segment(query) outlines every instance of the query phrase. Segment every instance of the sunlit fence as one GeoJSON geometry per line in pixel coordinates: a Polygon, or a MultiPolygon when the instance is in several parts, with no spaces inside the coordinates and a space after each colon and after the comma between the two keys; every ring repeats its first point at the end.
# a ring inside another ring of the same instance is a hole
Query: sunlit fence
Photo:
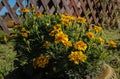
{"type": "Polygon", "coordinates": [[[47,12],[45,13],[52,14],[53,14],[57,12],[60,13],[65,13],[65,12],[71,15],[78,16],[83,16],[87,19],[87,23],[90,24],[98,24],[105,25],[109,27],[109,26],[111,27],[115,25],[117,21],[118,16],[120,16],[120,1],[118,0],[15,0],[15,3],[12,8],[10,5],[9,0],[1,0],[0,5],[0,11],[4,8],[8,9],[7,10],[7,12],[3,15],[0,16],[0,28],[4,31],[9,35],[9,29],[7,27],[7,22],[11,20],[13,20],[16,24],[18,23],[22,23],[20,22],[24,21],[24,17],[19,13],[19,10],[23,7],[30,7],[32,3],[33,4],[35,5],[35,9],[38,13],[38,11],[42,13],[47,12]],[[25,4],[22,2],[25,1],[25,4]]]}

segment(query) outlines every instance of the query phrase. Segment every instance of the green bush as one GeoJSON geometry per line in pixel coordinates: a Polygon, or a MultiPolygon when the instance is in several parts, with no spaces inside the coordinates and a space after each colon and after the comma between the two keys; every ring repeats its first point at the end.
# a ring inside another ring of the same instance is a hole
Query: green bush
{"type": "MultiPolygon", "coordinates": [[[[104,38],[105,37],[102,37],[103,32],[102,31],[102,27],[96,25],[95,24],[93,28],[86,29],[88,28],[87,22],[86,24],[86,19],[82,17],[77,17],[66,14],[59,14],[57,13],[53,15],[46,14],[42,14],[38,12],[33,12],[35,11],[30,12],[30,9],[26,8],[20,10],[20,12],[21,12],[29,14],[25,16],[25,21],[19,25],[18,24],[14,25],[13,26],[13,31],[8,39],[14,41],[15,45],[15,49],[17,53],[19,60],[20,65],[24,66],[25,65],[29,65],[26,67],[25,72],[27,73],[34,76],[34,75],[38,74],[40,79],[46,79],[44,78],[51,79],[59,79],[63,78],[74,79],[84,78],[86,76],[84,75],[89,75],[94,72],[97,73],[96,71],[99,66],[101,63],[99,62],[104,62],[105,59],[108,54],[106,51],[105,46],[109,46],[111,48],[116,48],[116,44],[113,40],[106,42],[104,38]],[[31,72],[27,67],[31,67],[31,65],[33,69],[31,72]]],[[[9,22],[9,23],[13,24],[15,23],[10,23],[13,21],[9,22]]],[[[5,38],[5,41],[7,41],[7,38],[5,38]]]]}
{"type": "Polygon", "coordinates": [[[0,79],[3,79],[8,73],[13,71],[14,69],[14,61],[16,58],[16,53],[13,49],[13,47],[10,43],[8,44],[0,44],[0,79]]]}

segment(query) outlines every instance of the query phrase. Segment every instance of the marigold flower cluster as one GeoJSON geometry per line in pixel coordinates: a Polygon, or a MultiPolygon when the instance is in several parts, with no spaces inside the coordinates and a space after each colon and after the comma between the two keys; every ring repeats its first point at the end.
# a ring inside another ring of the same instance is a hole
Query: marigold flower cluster
{"type": "Polygon", "coordinates": [[[101,37],[98,38],[98,39],[101,45],[103,45],[105,42],[105,40],[101,37]]]}
{"type": "Polygon", "coordinates": [[[62,13],[61,18],[60,20],[62,21],[62,24],[63,22],[66,26],[70,24],[70,21],[75,21],[76,17],[75,19],[75,16],[71,16],[66,13],[67,14],[63,14],[62,13]]]}
{"type": "Polygon", "coordinates": [[[23,8],[19,11],[22,13],[26,13],[30,12],[30,9],[28,8],[23,8]]]}
{"type": "Polygon", "coordinates": [[[109,43],[109,46],[113,47],[117,47],[117,45],[114,41],[110,40],[112,41],[109,41],[108,45],[109,43]]]}
{"type": "Polygon", "coordinates": [[[95,31],[98,32],[102,31],[102,27],[98,26],[95,25],[94,28],[95,31]]]}
{"type": "Polygon", "coordinates": [[[77,49],[83,51],[85,51],[87,47],[87,43],[86,45],[83,41],[79,41],[77,42],[76,42],[74,46],[76,50],[77,49]]]}
{"type": "Polygon", "coordinates": [[[61,26],[60,24],[56,24],[51,30],[52,31],[48,34],[51,36],[52,36],[56,35],[54,34],[59,32],[62,31],[61,26]]]}
{"type": "Polygon", "coordinates": [[[68,35],[65,34],[61,31],[59,32],[55,35],[55,42],[57,43],[61,42],[66,46],[72,46],[72,44],[69,40],[68,42],[68,35]]]}
{"type": "Polygon", "coordinates": [[[34,15],[35,17],[40,18],[43,14],[39,12],[36,12],[34,15]]]}
{"type": "Polygon", "coordinates": [[[81,61],[84,62],[85,62],[85,61],[87,57],[87,56],[82,53],[84,52],[78,51],[73,51],[75,52],[71,52],[71,54],[67,57],[71,60],[69,61],[74,61],[75,64],[79,64],[81,61]]]}
{"type": "Polygon", "coordinates": [[[13,27],[15,24],[13,20],[9,21],[8,20],[7,27],[9,28],[13,28],[13,27]]]}
{"type": "Polygon", "coordinates": [[[79,23],[86,23],[86,19],[84,18],[79,16],[78,18],[77,18],[79,23]]]}
{"type": "Polygon", "coordinates": [[[34,60],[33,65],[35,68],[36,66],[41,68],[45,68],[46,64],[48,64],[49,60],[49,58],[42,54],[40,56],[34,60]]]}
{"type": "Polygon", "coordinates": [[[90,39],[93,38],[94,38],[94,33],[90,32],[87,32],[86,34],[90,39]]]}

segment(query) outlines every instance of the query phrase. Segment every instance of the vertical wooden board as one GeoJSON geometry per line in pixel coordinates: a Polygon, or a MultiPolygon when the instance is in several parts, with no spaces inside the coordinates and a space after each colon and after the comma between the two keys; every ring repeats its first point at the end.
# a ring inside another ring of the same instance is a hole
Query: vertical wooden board
{"type": "Polygon", "coordinates": [[[0,25],[2,28],[5,33],[6,31],[6,33],[9,37],[10,33],[6,25],[5,26],[5,22],[3,22],[3,20],[1,16],[0,17],[0,25]]]}

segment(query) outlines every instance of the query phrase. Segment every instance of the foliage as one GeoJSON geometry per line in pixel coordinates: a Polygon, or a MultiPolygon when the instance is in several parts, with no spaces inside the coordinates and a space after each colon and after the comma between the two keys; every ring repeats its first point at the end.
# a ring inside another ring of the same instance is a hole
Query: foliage
{"type": "Polygon", "coordinates": [[[107,63],[114,68],[117,74],[118,79],[120,78],[120,36],[119,38],[120,34],[120,29],[116,29],[112,30],[114,29],[106,30],[104,28],[104,35],[103,35],[106,39],[106,41],[113,40],[115,40],[117,44],[117,48],[112,49],[114,48],[108,48],[107,51],[109,54],[105,60],[106,64],[107,63]]]}
{"type": "Polygon", "coordinates": [[[14,60],[16,60],[16,53],[17,52],[13,51],[13,47],[10,43],[8,44],[0,44],[0,79],[4,79],[2,78],[8,74],[8,73],[13,71],[14,69],[14,60]]]}
{"type": "MultiPolygon", "coordinates": [[[[96,69],[99,67],[100,61],[104,61],[106,56],[108,55],[104,47],[109,45],[111,49],[112,48],[116,48],[117,44],[113,41],[107,42],[105,41],[104,37],[102,37],[103,32],[102,31],[102,27],[95,25],[91,28],[87,29],[88,27],[87,23],[85,18],[78,16],[80,17],[71,16],[65,13],[66,14],[59,14],[57,13],[53,15],[51,14],[40,14],[42,13],[31,11],[33,12],[28,12],[31,10],[24,9],[21,10],[21,12],[29,14],[25,16],[25,21],[19,25],[17,24],[13,25],[13,34],[12,32],[8,40],[11,40],[15,42],[15,50],[17,50],[17,53],[19,60],[20,65],[26,65],[24,64],[32,65],[34,69],[29,73],[35,74],[35,73],[39,74],[39,78],[43,79],[48,78],[46,79],[59,78],[57,79],[66,78],[70,79],[75,78],[73,79],[80,78],[84,78],[86,74],[87,75],[92,73],[90,72],[96,72],[96,69]]],[[[5,38],[5,41],[7,41],[7,38],[5,38]]]]}

